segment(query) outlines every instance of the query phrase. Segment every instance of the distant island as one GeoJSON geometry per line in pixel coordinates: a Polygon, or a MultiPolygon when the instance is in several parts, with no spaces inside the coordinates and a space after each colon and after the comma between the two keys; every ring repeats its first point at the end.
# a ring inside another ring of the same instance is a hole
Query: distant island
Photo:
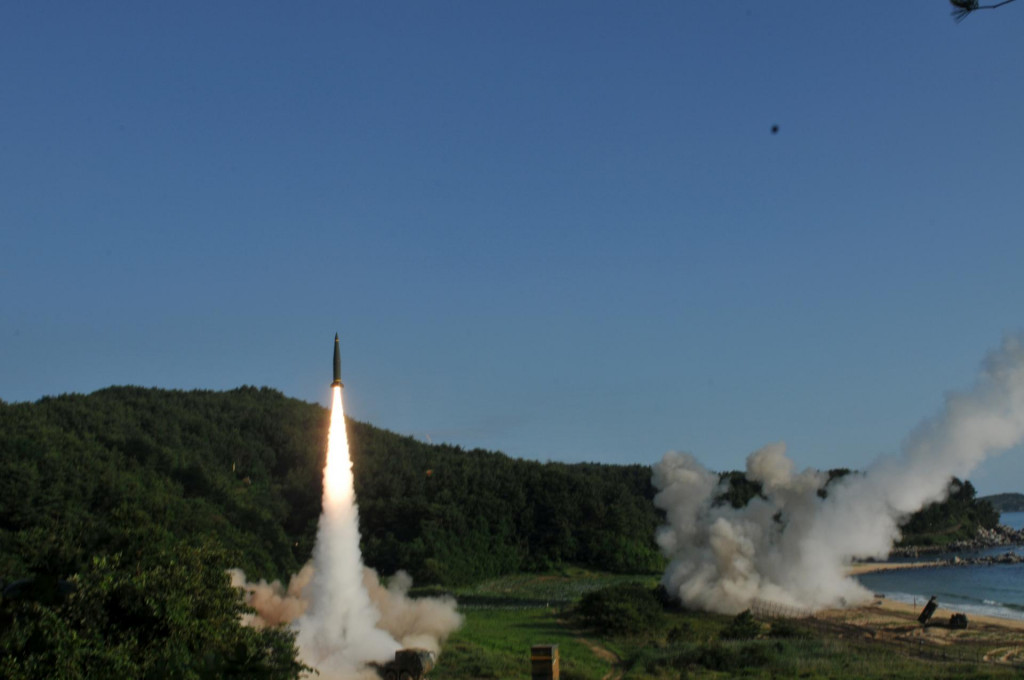
{"type": "Polygon", "coordinates": [[[1018,493],[1003,493],[983,497],[979,500],[987,501],[992,505],[994,509],[1001,513],[1006,512],[1020,512],[1024,511],[1024,494],[1018,493]]]}

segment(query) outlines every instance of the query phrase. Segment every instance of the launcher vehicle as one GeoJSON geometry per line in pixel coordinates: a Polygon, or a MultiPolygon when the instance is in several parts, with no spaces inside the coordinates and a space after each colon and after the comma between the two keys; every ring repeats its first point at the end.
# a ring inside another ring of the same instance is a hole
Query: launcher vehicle
{"type": "Polygon", "coordinates": [[[918,621],[923,625],[927,625],[929,620],[931,619],[938,606],[938,604],[936,596],[932,596],[918,617],[918,621]]]}
{"type": "Polygon", "coordinates": [[[382,680],[423,680],[427,673],[435,666],[436,657],[433,652],[427,650],[414,648],[400,650],[396,652],[394,660],[381,664],[372,664],[382,680]]]}

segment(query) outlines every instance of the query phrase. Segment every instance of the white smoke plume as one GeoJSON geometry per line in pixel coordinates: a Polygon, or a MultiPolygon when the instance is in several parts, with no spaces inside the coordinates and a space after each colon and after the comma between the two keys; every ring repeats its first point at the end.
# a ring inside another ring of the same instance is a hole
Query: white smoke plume
{"type": "MultiPolygon", "coordinates": [[[[362,582],[369,599],[379,616],[376,626],[397,644],[396,648],[420,648],[439,653],[443,643],[452,632],[461,626],[464,618],[457,612],[455,599],[449,597],[431,598],[410,598],[408,594],[413,580],[405,571],[399,571],[389,579],[387,587],[382,584],[376,571],[363,566],[362,582]]],[[[315,569],[311,561],[293,576],[287,587],[278,581],[269,583],[264,580],[248,582],[242,569],[229,570],[232,586],[243,589],[245,595],[245,602],[257,611],[245,618],[243,623],[258,628],[287,624],[300,620],[310,605],[308,587],[313,578],[315,569]]],[[[361,677],[358,673],[354,673],[346,677],[361,677]]]]}
{"type": "Polygon", "coordinates": [[[900,534],[899,524],[925,505],[947,498],[951,476],[965,477],[987,457],[1017,445],[1024,439],[1024,345],[1021,337],[1009,337],[985,358],[977,383],[970,391],[948,395],[941,413],[917,427],[904,442],[900,455],[879,458],[861,474],[852,474],[829,483],[824,500],[817,492],[827,483],[827,474],[809,468],[797,475],[782,443],[767,446],[748,457],[745,476],[762,484],[764,498],[755,498],[740,510],[714,500],[729,485],[687,453],[669,452],[654,468],[655,504],[666,511],[667,524],[658,529],[656,540],[670,563],[661,581],[670,594],[689,607],[736,614],[760,599],[814,610],[863,602],[872,594],[845,573],[853,558],[885,558],[900,534]]]}
{"type": "Polygon", "coordinates": [[[333,398],[323,485],[323,504],[312,562],[295,575],[286,590],[279,582],[247,583],[241,570],[231,570],[232,583],[246,592],[246,601],[257,611],[246,622],[256,627],[287,624],[295,630],[300,659],[317,671],[321,680],[351,680],[377,677],[368,664],[389,661],[400,648],[415,646],[437,652],[447,636],[462,624],[453,598],[412,600],[407,596],[412,580],[405,572],[396,573],[387,588],[382,586],[375,571],[364,567],[359,547],[360,535],[342,403],[341,385],[333,386],[333,398]]]}
{"type": "Polygon", "coordinates": [[[243,617],[243,624],[257,628],[271,627],[290,623],[300,617],[307,610],[309,602],[302,594],[314,574],[312,563],[308,563],[297,574],[293,575],[286,589],[279,580],[269,583],[264,580],[250,583],[241,569],[229,569],[232,587],[243,589],[245,602],[257,612],[243,617]]]}
{"type": "Polygon", "coordinates": [[[450,634],[461,626],[463,618],[456,610],[456,602],[452,597],[429,598],[409,598],[408,593],[412,585],[412,579],[405,571],[399,571],[389,579],[387,587],[382,586],[374,570],[366,569],[364,573],[364,584],[371,598],[381,615],[378,625],[387,632],[405,648],[421,648],[440,654],[441,645],[450,634]]]}

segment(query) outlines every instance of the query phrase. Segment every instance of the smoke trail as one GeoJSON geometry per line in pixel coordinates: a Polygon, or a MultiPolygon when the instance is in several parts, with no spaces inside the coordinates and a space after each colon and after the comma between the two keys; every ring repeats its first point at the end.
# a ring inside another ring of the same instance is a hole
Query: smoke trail
{"type": "Polygon", "coordinates": [[[323,489],[323,505],[313,557],[315,570],[309,586],[309,609],[295,624],[298,644],[303,661],[324,673],[352,673],[372,661],[385,661],[401,647],[390,635],[376,626],[381,614],[372,603],[362,581],[363,567],[359,545],[358,511],[355,501],[342,401],[342,388],[334,385],[323,489]]]}
{"type": "Polygon", "coordinates": [[[296,639],[301,660],[318,671],[322,680],[347,680],[377,677],[366,668],[369,663],[388,661],[399,648],[415,646],[438,652],[444,639],[461,625],[462,618],[456,611],[456,602],[450,598],[414,600],[406,597],[412,581],[403,571],[396,574],[387,588],[381,586],[376,572],[363,566],[359,545],[358,511],[355,499],[340,386],[334,386],[323,490],[323,505],[312,561],[293,577],[287,589],[278,582],[247,583],[241,570],[231,570],[232,583],[246,592],[246,601],[257,611],[245,623],[258,627],[290,623],[297,632],[296,639]]]}
{"type": "Polygon", "coordinates": [[[863,474],[853,474],[830,483],[824,500],[818,493],[828,480],[826,474],[810,468],[796,475],[782,443],[768,446],[748,456],[745,477],[762,484],[764,498],[755,498],[740,510],[714,502],[727,486],[689,454],[670,452],[654,468],[655,504],[666,511],[667,524],[658,529],[656,540],[670,562],[661,582],[687,606],[726,613],[742,612],[755,598],[815,609],[862,602],[871,594],[845,573],[852,558],[884,558],[899,537],[899,524],[925,505],[947,498],[951,476],[965,477],[986,457],[1019,444],[1024,437],[1024,348],[1021,337],[1009,337],[985,358],[977,383],[970,392],[949,394],[941,413],[917,427],[906,440],[898,456],[878,458],[863,474]]]}

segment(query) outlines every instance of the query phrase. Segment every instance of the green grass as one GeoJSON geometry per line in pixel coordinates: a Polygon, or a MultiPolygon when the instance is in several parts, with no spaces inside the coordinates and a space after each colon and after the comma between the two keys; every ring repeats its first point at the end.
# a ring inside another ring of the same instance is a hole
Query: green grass
{"type": "Polygon", "coordinates": [[[584,595],[595,590],[623,583],[642,583],[653,588],[658,582],[657,576],[607,574],[593,572],[573,567],[569,567],[558,572],[545,574],[515,574],[485,581],[475,585],[459,589],[454,593],[464,607],[485,606],[489,603],[507,607],[522,603],[526,606],[555,607],[569,607],[584,595]]]}
{"type": "MultiPolygon", "coordinates": [[[[734,617],[687,611],[664,611],[656,624],[640,635],[609,637],[577,629],[570,610],[585,593],[604,587],[631,582],[653,587],[655,577],[610,575],[576,570],[545,575],[521,574],[492,580],[455,591],[466,624],[447,641],[436,669],[429,675],[434,680],[462,680],[472,678],[528,679],[530,672],[530,646],[537,644],[558,644],[563,680],[598,680],[612,674],[625,680],[696,678],[890,678],[912,680],[930,678],[997,678],[1020,677],[1020,671],[992,665],[931,660],[908,656],[888,645],[839,634],[808,629],[789,623],[778,627],[783,637],[772,637],[770,625],[763,624],[759,638],[747,640],[727,640],[721,635],[734,617]],[[612,661],[600,658],[594,650],[595,645],[616,655],[612,661]]],[[[949,655],[956,657],[956,646],[949,648],[949,655]]]]}
{"type": "Polygon", "coordinates": [[[901,655],[885,648],[867,648],[832,639],[790,640],[759,639],[750,641],[720,641],[643,649],[630,659],[623,680],[688,677],[694,678],[759,677],[824,679],[829,678],[894,678],[898,679],[965,678],[1001,678],[1018,676],[1013,670],[969,664],[954,664],[928,661],[901,655]]]}
{"type": "Polygon", "coordinates": [[[466,620],[463,628],[452,636],[445,645],[437,667],[430,675],[431,680],[453,680],[465,678],[496,678],[525,680],[530,677],[530,646],[537,644],[555,644],[559,645],[561,677],[567,680],[604,677],[611,668],[610,664],[598,658],[568,626],[559,623],[555,610],[539,608],[509,610],[493,609],[471,609],[465,612],[466,620]]]}

